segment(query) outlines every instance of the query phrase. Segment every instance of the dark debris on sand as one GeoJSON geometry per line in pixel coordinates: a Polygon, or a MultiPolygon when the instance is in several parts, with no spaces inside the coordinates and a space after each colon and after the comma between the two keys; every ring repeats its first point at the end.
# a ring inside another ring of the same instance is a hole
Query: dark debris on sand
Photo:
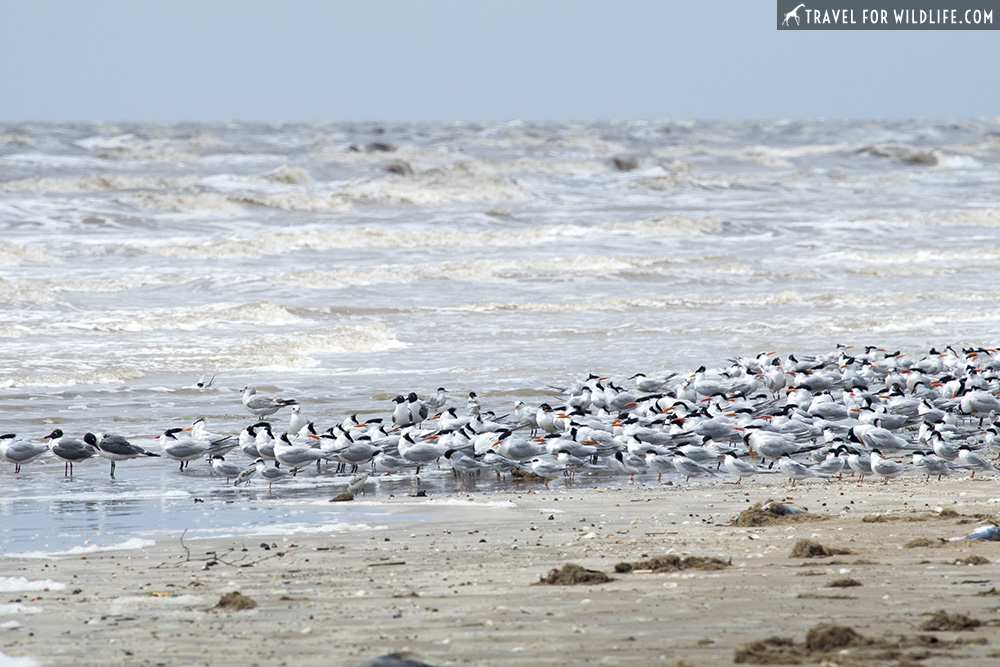
{"type": "Polygon", "coordinates": [[[237,591],[234,591],[221,596],[215,608],[216,609],[246,610],[255,608],[259,605],[255,600],[237,591]]]}
{"type": "Polygon", "coordinates": [[[741,645],[734,652],[734,663],[764,665],[797,664],[813,663],[860,666],[888,660],[898,661],[899,665],[909,665],[913,661],[921,661],[933,656],[958,658],[940,651],[962,645],[985,643],[979,639],[946,641],[932,635],[900,636],[873,639],[862,635],[849,627],[827,624],[819,624],[808,630],[804,643],[797,643],[793,639],[775,636],[741,645]]]}
{"type": "Polygon", "coordinates": [[[349,492],[344,492],[330,499],[328,502],[345,502],[354,500],[354,495],[349,492]]]}
{"type": "Polygon", "coordinates": [[[943,546],[947,543],[944,539],[916,538],[911,540],[903,545],[904,548],[938,548],[943,546]]]}
{"type": "Polygon", "coordinates": [[[729,567],[732,563],[713,557],[702,557],[698,556],[682,557],[674,555],[665,555],[642,561],[622,562],[617,563],[614,568],[616,573],[627,573],[639,570],[649,570],[655,573],[675,572],[686,569],[713,570],[720,570],[729,567]]]}
{"type": "Polygon", "coordinates": [[[732,523],[733,526],[751,527],[824,520],[825,516],[810,513],[802,508],[789,504],[769,499],[766,501],[757,503],[740,513],[732,523]]]}
{"type": "Polygon", "coordinates": [[[970,617],[959,613],[951,614],[943,610],[938,611],[928,615],[932,617],[920,625],[920,629],[926,631],[960,631],[973,629],[982,625],[982,621],[970,617]]]}
{"type": "Polygon", "coordinates": [[[409,657],[407,653],[393,653],[379,657],[360,666],[361,667],[433,667],[432,665],[409,657]]]}
{"type": "Polygon", "coordinates": [[[540,578],[536,585],[577,585],[598,584],[613,581],[611,577],[601,571],[589,570],[573,563],[568,563],[561,568],[554,568],[547,575],[540,578]]]}
{"type": "Polygon", "coordinates": [[[851,553],[849,549],[826,547],[818,543],[803,539],[798,541],[794,546],[790,554],[789,558],[816,558],[829,557],[835,555],[847,555],[851,553]]]}

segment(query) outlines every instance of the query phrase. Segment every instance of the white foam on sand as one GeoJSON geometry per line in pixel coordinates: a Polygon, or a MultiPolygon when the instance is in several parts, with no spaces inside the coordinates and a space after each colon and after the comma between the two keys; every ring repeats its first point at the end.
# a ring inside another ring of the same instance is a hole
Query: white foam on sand
{"type": "Polygon", "coordinates": [[[96,545],[88,544],[71,548],[65,551],[45,552],[40,551],[2,554],[0,558],[35,558],[40,559],[53,558],[61,556],[83,555],[98,552],[139,549],[155,545],[155,541],[139,538],[131,538],[123,542],[109,545],[96,545]]]}
{"type": "Polygon", "coordinates": [[[0,577],[0,592],[4,593],[28,591],[48,591],[62,590],[66,588],[65,584],[49,580],[37,580],[31,581],[23,577],[0,577]]]}
{"type": "Polygon", "coordinates": [[[31,657],[12,657],[0,652],[0,667],[41,667],[43,663],[31,657]]]}

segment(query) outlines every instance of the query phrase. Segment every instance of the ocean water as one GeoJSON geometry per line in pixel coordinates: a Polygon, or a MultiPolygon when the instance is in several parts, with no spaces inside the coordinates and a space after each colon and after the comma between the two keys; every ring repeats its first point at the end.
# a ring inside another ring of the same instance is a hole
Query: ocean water
{"type": "MultiPolygon", "coordinates": [[[[638,372],[682,371],[768,350],[809,354],[844,344],[874,344],[916,353],[941,345],[995,345],[1000,322],[1000,203],[1000,119],[915,121],[292,124],[0,124],[0,431],[38,438],[58,427],[71,434],[112,430],[155,449],[151,436],[204,416],[214,431],[235,432],[249,422],[238,392],[246,383],[300,401],[304,415],[325,429],[350,413],[388,417],[395,394],[445,387],[461,409],[470,390],[501,415],[518,399],[536,404],[592,371],[622,379],[638,372]],[[214,374],[214,385],[200,390],[195,383],[214,374]]],[[[7,552],[28,551],[32,544],[80,545],[81,527],[113,544],[145,527],[169,531],[199,525],[210,531],[271,522],[352,522],[347,510],[304,510],[290,499],[322,498],[344,480],[316,478],[286,486],[283,495],[222,490],[204,466],[182,475],[173,463],[148,460],[123,463],[113,484],[103,461],[83,465],[66,481],[59,461],[29,465],[20,475],[0,464],[0,534],[7,552]]],[[[406,493],[409,482],[401,479],[382,491],[406,493]]]]}

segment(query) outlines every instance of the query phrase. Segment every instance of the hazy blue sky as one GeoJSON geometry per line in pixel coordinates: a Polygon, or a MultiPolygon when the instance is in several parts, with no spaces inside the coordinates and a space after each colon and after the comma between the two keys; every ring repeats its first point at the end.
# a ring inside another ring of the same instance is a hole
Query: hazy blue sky
{"type": "Polygon", "coordinates": [[[849,118],[952,117],[993,116],[1000,112],[996,32],[777,32],[774,0],[559,0],[339,1],[94,0],[80,1],[27,0],[4,3],[0,49],[0,121],[41,120],[384,120],[849,118]]]}

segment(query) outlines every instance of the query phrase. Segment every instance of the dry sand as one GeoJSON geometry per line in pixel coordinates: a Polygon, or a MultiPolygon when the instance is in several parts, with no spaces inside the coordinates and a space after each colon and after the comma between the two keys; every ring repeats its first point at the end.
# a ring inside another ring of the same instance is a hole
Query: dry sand
{"type": "Polygon", "coordinates": [[[12,615],[22,627],[0,631],[0,655],[32,657],[47,665],[360,665],[380,655],[403,650],[432,665],[688,664],[729,666],[737,655],[751,662],[772,659],[813,664],[999,664],[1000,542],[940,540],[966,534],[1000,509],[1000,482],[987,479],[957,479],[926,483],[914,476],[883,485],[877,482],[750,483],[591,488],[519,486],[506,493],[438,495],[431,500],[403,497],[379,499],[395,511],[428,515],[418,523],[391,523],[379,530],[282,536],[280,525],[269,538],[183,540],[168,535],[146,549],[52,558],[2,560],[2,576],[62,582],[66,590],[0,594],[0,604],[23,604],[42,613],[12,615]],[[738,513],[767,498],[790,499],[824,519],[746,527],[730,525],[738,513]],[[669,554],[718,558],[732,565],[721,569],[615,573],[615,565],[669,554]],[[569,562],[609,574],[614,581],[585,585],[535,585],[545,574],[569,562]],[[939,610],[981,621],[978,626],[957,630],[929,630],[939,610]],[[790,556],[800,539],[851,553],[810,559],[790,556]],[[221,597],[235,591],[256,603],[255,609],[215,608],[221,597]],[[861,635],[820,635],[806,633],[822,623],[843,626],[861,635]],[[739,648],[773,636],[787,638],[782,659],[773,657],[774,644],[739,648]],[[853,580],[854,586],[829,587],[838,580],[853,580]],[[443,497],[463,502],[441,505],[443,497]]]}

